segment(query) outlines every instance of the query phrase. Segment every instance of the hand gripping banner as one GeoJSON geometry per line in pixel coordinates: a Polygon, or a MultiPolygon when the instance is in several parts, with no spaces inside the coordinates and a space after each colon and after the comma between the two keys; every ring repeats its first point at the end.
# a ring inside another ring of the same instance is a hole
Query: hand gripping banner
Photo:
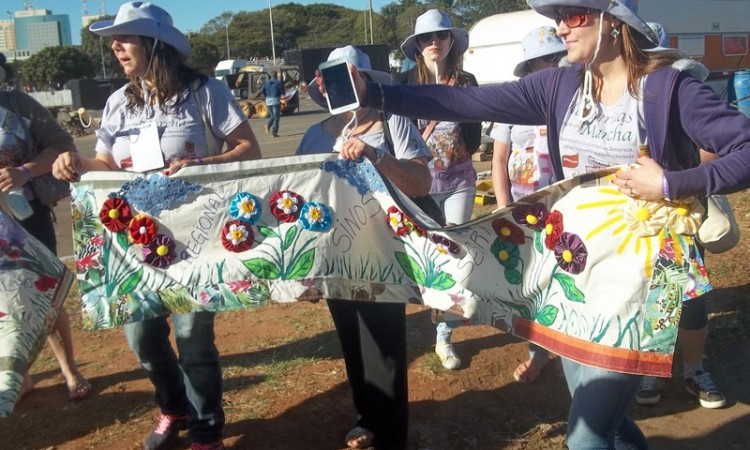
{"type": "Polygon", "coordinates": [[[702,260],[692,236],[696,232],[703,210],[699,202],[652,203],[625,197],[609,182],[613,170],[562,181],[478,220],[441,230],[398,191],[391,187],[368,161],[358,163],[337,159],[336,155],[317,155],[185,168],[173,177],[116,172],[89,173],[74,187],[72,208],[79,288],[82,295],[84,324],[88,328],[104,328],[171,313],[194,311],[226,311],[277,302],[329,299],[361,301],[420,303],[497,327],[582,363],[623,372],[669,375],[682,301],[710,290],[702,260]]]}

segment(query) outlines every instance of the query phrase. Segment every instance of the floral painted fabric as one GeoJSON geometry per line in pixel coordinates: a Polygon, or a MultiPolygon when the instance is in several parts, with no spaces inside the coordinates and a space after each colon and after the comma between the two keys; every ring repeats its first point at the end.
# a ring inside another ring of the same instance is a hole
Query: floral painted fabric
{"type": "Polygon", "coordinates": [[[0,209],[0,417],[7,417],[12,413],[25,374],[40,352],[73,281],[73,277],[60,260],[41,243],[31,236],[12,218],[0,209]]]}
{"type": "Polygon", "coordinates": [[[146,178],[126,172],[89,173],[75,186],[72,206],[79,289],[82,294],[84,326],[100,329],[180,311],[226,311],[278,302],[330,299],[420,303],[501,328],[582,363],[623,372],[669,375],[682,302],[710,290],[702,260],[692,237],[700,223],[702,205],[690,199],[677,203],[648,203],[624,196],[609,182],[613,169],[557,183],[478,220],[452,228],[440,229],[402,194],[386,184],[370,162],[350,162],[325,154],[186,168],[170,179],[157,174],[146,178]]]}

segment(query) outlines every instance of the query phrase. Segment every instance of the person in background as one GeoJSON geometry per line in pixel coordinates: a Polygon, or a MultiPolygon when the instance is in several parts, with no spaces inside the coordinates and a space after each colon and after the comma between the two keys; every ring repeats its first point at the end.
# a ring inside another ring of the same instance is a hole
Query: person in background
{"type": "MultiPolygon", "coordinates": [[[[0,189],[3,193],[22,187],[25,196],[29,201],[33,211],[32,216],[19,222],[29,233],[41,242],[53,253],[57,255],[57,242],[54,227],[54,216],[49,206],[44,205],[36,199],[29,183],[32,178],[51,173],[53,160],[62,152],[75,152],[75,147],[72,137],[62,129],[46,108],[27,94],[11,89],[2,89],[0,93],[0,173],[0,189]]],[[[93,394],[93,388],[76,365],[69,317],[64,307],[59,310],[55,325],[51,331],[47,341],[62,371],[69,400],[74,401],[84,400],[93,394]]],[[[34,390],[33,380],[27,371],[18,399],[34,390]]],[[[0,67],[0,85],[5,81],[6,71],[3,63],[0,67]]]]}
{"type": "MultiPolygon", "coordinates": [[[[461,224],[471,218],[475,197],[477,175],[470,156],[481,144],[481,122],[466,123],[421,119],[416,121],[423,138],[431,150],[434,157],[429,165],[432,181],[430,194],[441,208],[447,225],[461,224]]],[[[441,84],[453,86],[477,86],[474,75],[461,70],[462,57],[469,45],[468,33],[464,29],[453,27],[450,19],[444,12],[432,8],[417,18],[414,33],[403,41],[401,48],[405,56],[416,63],[413,68],[397,76],[396,84],[441,84]]],[[[436,343],[435,350],[445,368],[451,370],[459,369],[461,361],[457,355],[451,342],[453,330],[465,321],[454,315],[434,310],[432,319],[436,324],[436,343]]]]}
{"type": "MultiPolygon", "coordinates": [[[[87,171],[118,170],[143,167],[139,162],[146,152],[159,152],[164,161],[163,175],[172,175],[185,167],[261,158],[260,151],[249,124],[226,85],[185,64],[191,53],[188,39],[175,27],[168,12],[149,2],[131,2],[121,5],[115,19],[96,22],[89,27],[93,33],[113,38],[111,48],[129,79],[128,83],[109,97],[102,115],[101,129],[97,132],[96,156],[90,159],[71,152],[61,154],[53,165],[53,175],[71,182],[87,171]],[[158,146],[141,147],[133,137],[150,132],[156,124],[158,146]],[[224,145],[227,149],[222,153],[211,151],[224,145]]],[[[171,315],[179,359],[169,341],[170,327],[166,316],[130,323],[124,326],[127,340],[155,388],[155,401],[161,412],[156,427],[142,443],[147,450],[163,449],[171,445],[181,430],[187,429],[192,450],[223,450],[222,434],[225,418],[222,406],[222,376],[218,351],[214,342],[214,312],[198,312],[171,315]]]]}
{"type": "MultiPolygon", "coordinates": [[[[680,317],[678,343],[683,357],[683,373],[685,389],[698,400],[701,406],[711,409],[722,408],[726,403],[726,398],[716,385],[711,376],[703,367],[703,361],[708,330],[708,316],[705,296],[701,296],[684,303],[680,317]]],[[[636,403],[644,405],[660,403],[664,382],[657,377],[645,376],[642,381],[636,394],[636,403]]],[[[692,60],[679,60],[672,66],[679,66],[683,71],[687,71],[700,80],[704,80],[708,74],[708,69],[700,63],[692,60]]],[[[665,27],[661,24],[649,21],[648,26],[652,29],[659,39],[659,46],[648,51],[654,52],[665,51],[670,48],[669,36],[665,27]]],[[[701,160],[705,161],[715,159],[715,154],[701,150],[701,160]]]]}
{"type": "MultiPolygon", "coordinates": [[[[358,418],[353,429],[345,436],[346,445],[351,448],[369,448],[399,450],[406,448],[408,429],[408,389],[407,374],[405,302],[393,303],[328,299],[328,304],[340,342],[358,418]]],[[[361,108],[356,111],[333,116],[311,127],[305,134],[296,151],[297,156],[330,151],[340,143],[339,157],[355,161],[365,157],[386,177],[407,196],[423,196],[429,192],[430,176],[427,167],[431,154],[410,119],[390,114],[384,116],[375,108],[361,108]]],[[[390,74],[371,69],[369,57],[355,46],[334,49],[327,60],[344,58],[363,76],[375,82],[391,84],[390,74]]],[[[321,107],[326,107],[326,101],[319,91],[319,78],[310,83],[309,96],[321,107]]]]}
{"type": "MultiPolygon", "coordinates": [[[[545,125],[536,126],[501,124],[494,124],[489,134],[493,141],[492,178],[498,208],[519,199],[553,183],[546,138],[547,130],[545,125]]],[[[522,41],[523,59],[515,67],[514,76],[522,77],[541,70],[556,67],[567,52],[565,44],[556,34],[555,28],[550,26],[536,27],[524,36],[522,41]]],[[[517,382],[531,382],[537,379],[549,360],[549,351],[534,344],[529,344],[529,359],[521,363],[512,374],[517,382]]],[[[558,364],[555,371],[561,376],[563,370],[558,364]]]]}
{"type": "MultiPolygon", "coordinates": [[[[637,162],[638,166],[617,172],[612,180],[613,186],[627,196],[648,201],[658,201],[740,191],[750,187],[750,123],[744,115],[732,108],[701,81],[671,66],[683,56],[677,51],[644,52],[658,44],[656,35],[636,13],[636,0],[526,0],[535,11],[556,21],[559,35],[566,44],[570,66],[540,71],[515,81],[489,86],[459,88],[436,85],[412,86],[391,86],[365,82],[354,75],[359,98],[363,105],[411,117],[461,121],[492,121],[533,125],[547,124],[550,159],[556,179],[575,176],[600,168],[637,162]],[[720,157],[701,165],[696,145],[720,157]],[[615,134],[626,139],[606,139],[615,134]]],[[[641,376],[605,370],[563,358],[563,366],[572,402],[569,410],[567,444],[570,449],[648,449],[648,444],[641,430],[627,415],[641,381],[641,376]]],[[[689,294],[680,299],[690,302],[689,294]]]]}
{"type": "Polygon", "coordinates": [[[284,88],[279,78],[278,72],[274,71],[271,76],[264,84],[261,91],[265,98],[265,102],[268,108],[270,116],[268,123],[265,126],[265,133],[268,134],[270,130],[273,137],[278,137],[278,132],[280,121],[280,101],[285,92],[284,88]]]}

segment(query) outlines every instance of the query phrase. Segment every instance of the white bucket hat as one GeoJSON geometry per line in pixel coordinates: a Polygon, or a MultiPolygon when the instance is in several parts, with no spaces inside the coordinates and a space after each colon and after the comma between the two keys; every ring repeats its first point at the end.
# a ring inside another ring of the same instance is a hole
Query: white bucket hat
{"type": "Polygon", "coordinates": [[[527,0],[528,5],[533,9],[539,13],[554,20],[555,16],[555,9],[568,6],[573,7],[590,8],[607,13],[621,20],[649,41],[656,47],[659,41],[653,30],[640,18],[637,15],[638,0],[527,0]]]}
{"type": "Polygon", "coordinates": [[[416,61],[417,55],[421,54],[417,37],[422,34],[436,32],[445,30],[450,31],[454,41],[453,46],[459,54],[465,53],[468,48],[469,42],[469,36],[467,31],[461,28],[453,27],[450,18],[443,12],[437,9],[431,9],[418,17],[416,21],[414,34],[406,38],[401,45],[401,49],[405,56],[410,59],[416,61]]]}
{"type": "Polygon", "coordinates": [[[523,58],[517,65],[514,70],[514,76],[521,77],[525,75],[529,72],[529,67],[528,62],[534,59],[545,56],[560,53],[567,52],[567,48],[561,38],[557,36],[555,28],[550,26],[542,26],[534,29],[528,33],[522,40],[523,58]]]}
{"type": "Polygon", "coordinates": [[[656,35],[658,39],[658,46],[652,49],[648,49],[647,51],[658,51],[670,49],[671,47],[669,39],[669,35],[666,29],[662,24],[655,22],[647,22],[647,24],[652,30],[656,35]]]}
{"type": "MultiPolygon", "coordinates": [[[[327,61],[342,58],[357,68],[359,72],[367,74],[374,83],[391,85],[392,81],[391,75],[385,72],[371,69],[369,56],[361,50],[353,46],[349,45],[347,46],[334,49],[330,54],[327,61]]],[[[319,78],[315,77],[309,84],[308,89],[308,94],[313,101],[320,106],[327,109],[327,103],[319,91],[319,78]]]]}
{"type": "Polygon", "coordinates": [[[121,5],[114,20],[103,20],[91,24],[89,28],[93,33],[104,36],[121,35],[133,35],[144,36],[156,39],[173,47],[186,60],[190,55],[190,43],[184,34],[174,27],[171,15],[163,9],[151,3],[138,1],[125,3],[121,5]]]}

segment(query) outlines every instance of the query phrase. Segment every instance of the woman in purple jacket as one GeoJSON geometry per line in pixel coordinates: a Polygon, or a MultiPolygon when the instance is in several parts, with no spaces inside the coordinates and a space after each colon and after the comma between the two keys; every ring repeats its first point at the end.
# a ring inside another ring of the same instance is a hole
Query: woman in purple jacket
{"type": "MultiPolygon", "coordinates": [[[[533,9],[557,22],[559,35],[564,39],[572,66],[541,71],[517,81],[494,86],[457,88],[434,85],[409,85],[383,86],[358,82],[360,98],[367,105],[410,117],[460,121],[491,121],[529,125],[546,125],[554,179],[574,176],[601,167],[638,162],[640,167],[618,173],[615,183],[624,194],[648,200],[734,192],[750,186],[750,124],[746,118],[715,95],[711,89],[687,73],[670,67],[680,54],[672,50],[644,52],[658,43],[655,34],[635,13],[635,0],[526,0],[533,9]],[[714,151],[719,156],[716,160],[700,165],[696,146],[714,151]],[[640,156],[639,149],[647,144],[650,156],[640,156]]],[[[568,420],[568,446],[572,449],[646,449],[648,445],[641,431],[627,416],[641,377],[589,367],[566,359],[563,363],[568,386],[573,398],[568,420]]]]}

